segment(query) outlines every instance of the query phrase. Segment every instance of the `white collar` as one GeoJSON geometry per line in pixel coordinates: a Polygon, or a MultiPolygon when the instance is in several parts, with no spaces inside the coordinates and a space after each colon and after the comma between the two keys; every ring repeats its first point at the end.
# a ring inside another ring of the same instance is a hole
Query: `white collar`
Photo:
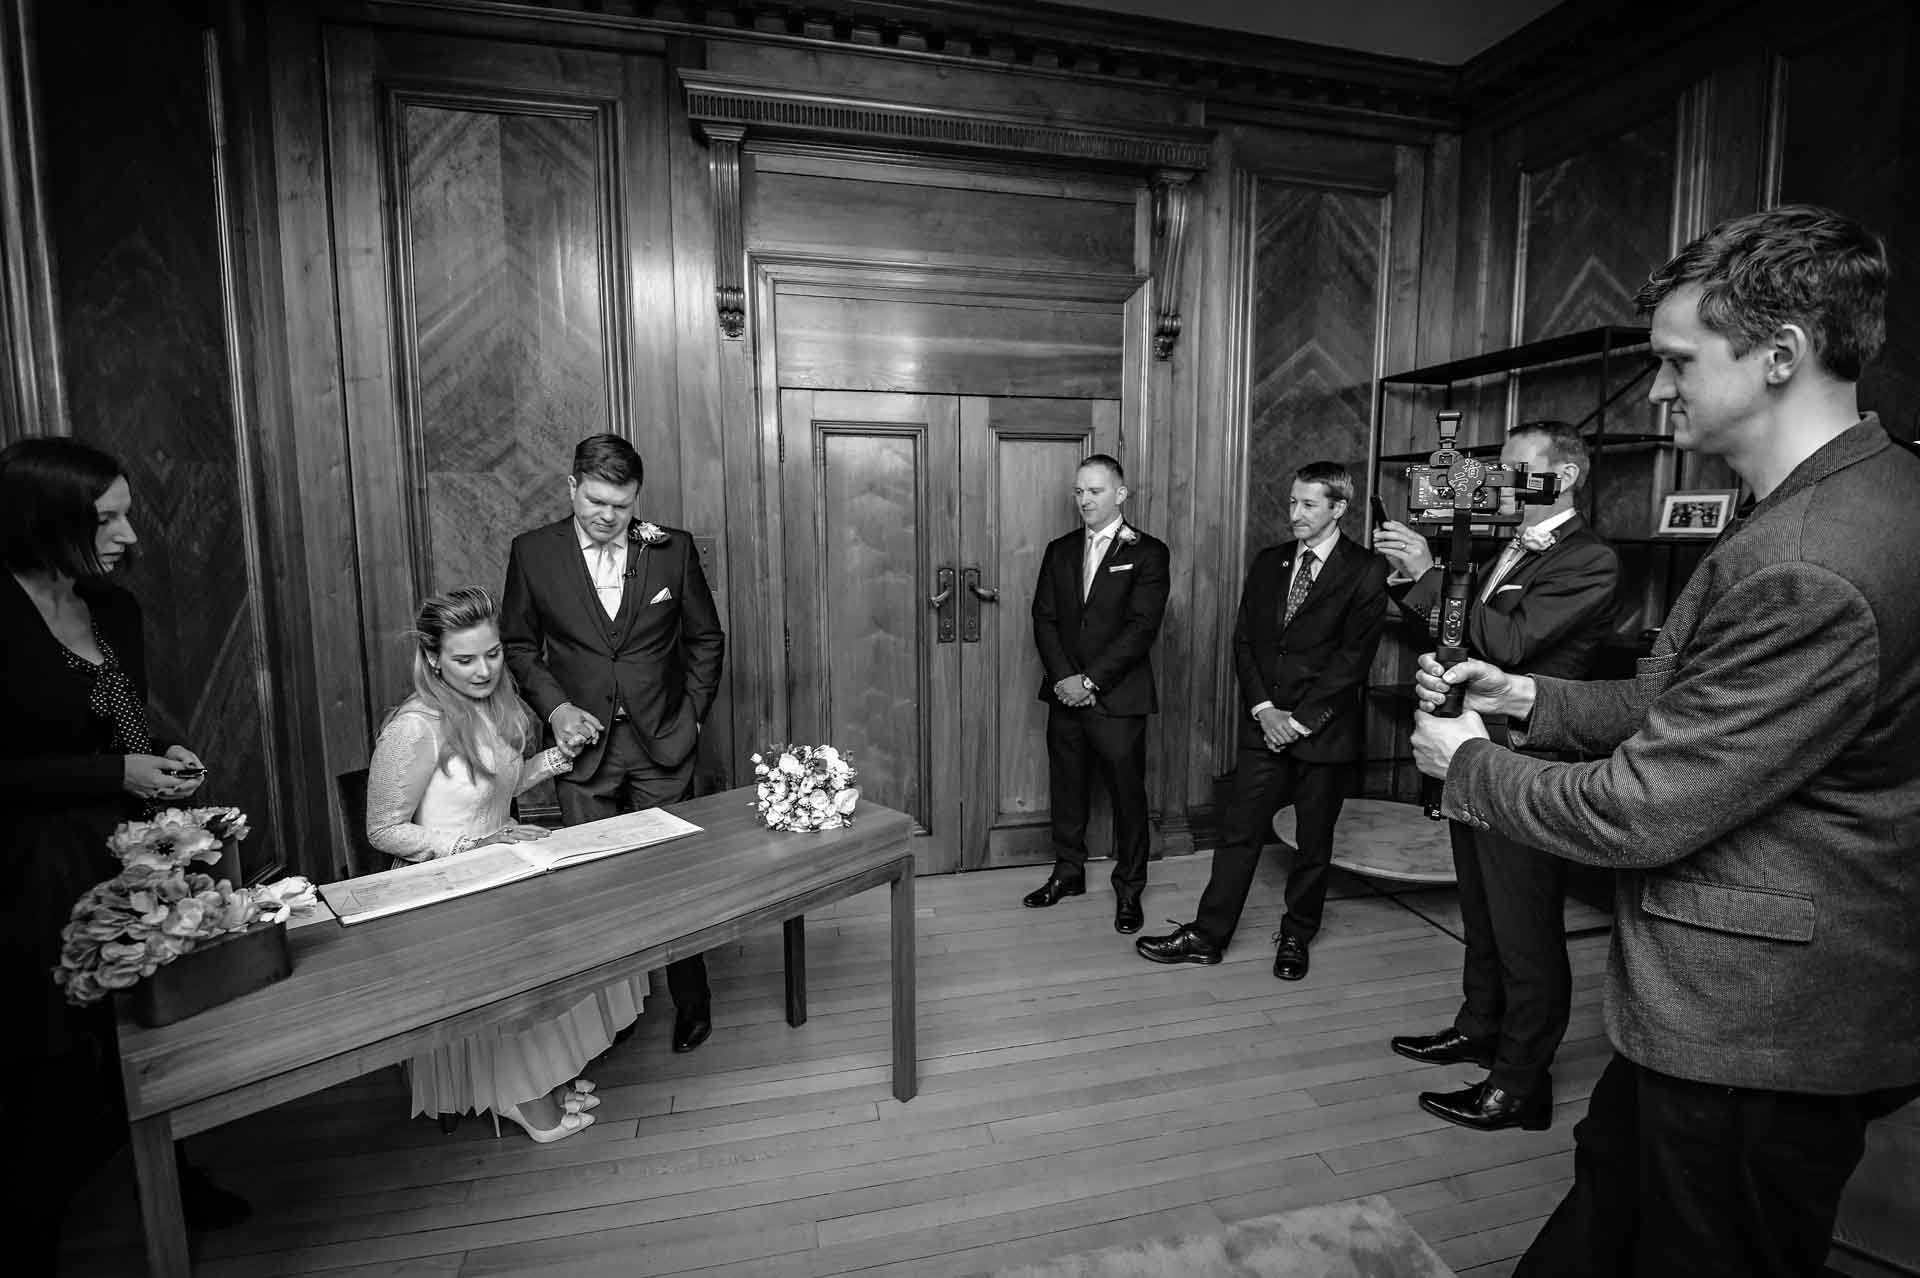
{"type": "Polygon", "coordinates": [[[1330,527],[1327,533],[1318,541],[1304,546],[1305,553],[1310,554],[1321,561],[1323,565],[1329,557],[1334,543],[1338,540],[1340,533],[1337,523],[1330,527]]]}
{"type": "Polygon", "coordinates": [[[1111,538],[1124,521],[1124,515],[1117,515],[1110,523],[1101,529],[1096,531],[1083,529],[1090,540],[1099,540],[1103,538],[1111,538]]]}
{"type": "MultiPolygon", "coordinates": [[[[591,557],[599,553],[602,543],[595,541],[585,529],[581,527],[578,521],[574,519],[573,523],[579,548],[584,555],[591,557]]],[[[615,559],[624,558],[628,538],[623,536],[605,544],[612,547],[615,559]]]]}
{"type": "Polygon", "coordinates": [[[1552,532],[1571,519],[1577,514],[1577,509],[1570,507],[1533,526],[1540,533],[1552,532]]]}

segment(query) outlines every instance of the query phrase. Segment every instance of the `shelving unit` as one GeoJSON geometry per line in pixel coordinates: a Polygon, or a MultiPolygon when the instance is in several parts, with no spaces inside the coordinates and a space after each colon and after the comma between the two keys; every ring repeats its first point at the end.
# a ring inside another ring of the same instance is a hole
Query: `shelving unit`
{"type": "MultiPolygon", "coordinates": [[[[1581,502],[1587,521],[1617,546],[1665,546],[1646,535],[1651,527],[1622,528],[1619,536],[1600,528],[1594,499],[1603,454],[1642,450],[1664,450],[1672,455],[1669,473],[1653,477],[1656,486],[1674,487],[1678,480],[1678,456],[1669,435],[1607,431],[1608,413],[1623,397],[1646,383],[1655,367],[1648,360],[1623,378],[1618,371],[1623,358],[1648,347],[1648,329],[1610,324],[1432,366],[1388,374],[1375,381],[1367,478],[1369,493],[1379,494],[1383,467],[1427,462],[1432,451],[1381,453],[1381,440],[1388,387],[1438,388],[1442,394],[1441,408],[1453,408],[1455,386],[1481,378],[1596,361],[1593,409],[1576,425],[1587,441],[1593,460],[1581,502]]],[[[1368,750],[1369,769],[1384,764],[1389,771],[1385,787],[1395,799],[1413,800],[1419,782],[1405,748],[1404,731],[1398,726],[1389,734],[1394,748],[1383,756],[1368,750]]],[[[1397,722],[1411,700],[1411,686],[1398,658],[1387,678],[1369,685],[1370,721],[1385,717],[1397,722]]],[[[1467,457],[1497,457],[1503,444],[1496,442],[1457,447],[1467,457]]]]}
{"type": "MultiPolygon", "coordinates": [[[[1637,433],[1609,434],[1606,429],[1608,410],[1621,398],[1646,380],[1653,369],[1649,363],[1615,386],[1614,368],[1617,358],[1648,346],[1647,328],[1609,324],[1424,368],[1388,374],[1375,382],[1368,472],[1369,490],[1377,492],[1381,466],[1426,462],[1432,450],[1387,454],[1378,452],[1388,386],[1412,386],[1442,389],[1442,408],[1452,408],[1455,385],[1485,377],[1599,359],[1594,410],[1574,425],[1583,432],[1595,457],[1593,472],[1598,473],[1600,452],[1639,448],[1671,448],[1672,439],[1664,434],[1637,433]]],[[[1502,446],[1499,442],[1461,447],[1459,451],[1471,457],[1496,457],[1502,446]]],[[[1594,523],[1591,499],[1596,486],[1591,477],[1585,488],[1589,509],[1583,512],[1594,523]]],[[[1645,538],[1609,538],[1613,540],[1641,540],[1645,538]]]]}

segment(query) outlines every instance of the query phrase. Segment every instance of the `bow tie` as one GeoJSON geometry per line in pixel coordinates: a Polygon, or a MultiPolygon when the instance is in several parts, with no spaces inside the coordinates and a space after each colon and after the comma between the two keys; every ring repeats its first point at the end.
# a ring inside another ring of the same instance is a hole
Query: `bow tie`
{"type": "Polygon", "coordinates": [[[1516,540],[1524,549],[1536,552],[1543,552],[1555,544],[1556,538],[1553,532],[1534,527],[1522,528],[1516,540]]]}

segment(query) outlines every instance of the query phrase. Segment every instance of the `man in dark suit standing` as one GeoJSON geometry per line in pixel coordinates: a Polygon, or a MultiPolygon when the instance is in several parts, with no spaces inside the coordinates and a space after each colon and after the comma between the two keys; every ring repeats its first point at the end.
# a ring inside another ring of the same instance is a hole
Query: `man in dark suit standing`
{"type": "Polygon", "coordinates": [[[1297,981],[1308,973],[1310,944],[1321,924],[1334,829],[1361,747],[1360,692],[1381,638],[1387,606],[1387,563],[1338,531],[1353,494],[1352,476],[1339,463],[1315,462],[1296,471],[1289,498],[1293,543],[1263,549],[1248,572],[1234,632],[1235,666],[1245,709],[1236,771],[1210,876],[1195,921],[1166,936],[1138,938],[1138,953],[1154,962],[1217,964],[1235,932],[1274,814],[1289,802],[1295,806],[1298,854],[1290,868],[1274,964],[1275,977],[1297,981]]]}
{"type": "MultiPolygon", "coordinates": [[[[633,519],[644,472],[640,455],[625,438],[601,433],[578,443],[568,484],[572,516],[516,537],[510,551],[500,627],[510,669],[523,695],[559,739],[589,740],[569,774],[555,781],[563,822],[572,825],[680,801],[690,796],[699,726],[715,700],[725,644],[718,613],[689,533],[633,519]]],[[[666,978],[676,1009],[672,1049],[690,1052],[711,1034],[710,995],[703,955],[669,963],[666,978]]]]}
{"type": "Polygon", "coordinates": [[[1044,553],[1031,609],[1036,643],[1045,670],[1039,696],[1049,704],[1047,735],[1054,867],[1046,883],[1022,899],[1027,907],[1044,908],[1085,891],[1086,831],[1091,781],[1098,774],[1112,800],[1116,864],[1111,879],[1116,897],[1115,930],[1136,933],[1143,923],[1141,898],[1147,879],[1149,838],[1146,781],[1146,716],[1158,709],[1150,653],[1162,622],[1169,589],[1168,546],[1127,523],[1120,509],[1128,494],[1121,464],[1109,455],[1089,456],[1075,472],[1074,496],[1084,527],[1051,542],[1044,553]]]}
{"type": "MultiPolygon", "coordinates": [[[[1393,1037],[1394,1052],[1425,1063],[1474,1063],[1491,1070],[1485,1079],[1460,1091],[1421,1093],[1421,1107],[1460,1126],[1489,1131],[1512,1126],[1543,1130],[1551,1122],[1552,1094],[1550,1068],[1570,1016],[1571,976],[1564,938],[1565,860],[1457,821],[1449,823],[1465,938],[1462,1005],[1451,1026],[1436,1033],[1393,1037]]],[[[1486,565],[1468,622],[1468,648],[1505,669],[1572,680],[1588,679],[1614,619],[1619,558],[1574,509],[1574,497],[1589,471],[1589,450],[1575,427],[1563,421],[1537,421],[1520,424],[1508,436],[1499,460],[1560,478],[1559,496],[1551,504],[1525,505],[1523,526],[1497,557],[1486,565]]],[[[1426,538],[1402,524],[1390,521],[1375,533],[1374,545],[1397,569],[1388,589],[1415,615],[1436,617],[1444,574],[1434,563],[1426,538]]],[[[1506,739],[1505,725],[1490,725],[1501,741],[1506,739]]],[[[1528,752],[1547,759],[1575,756],[1528,752]]]]}
{"type": "Polygon", "coordinates": [[[1615,1053],[1595,1085],[1586,1117],[1575,1128],[1574,1185],[1515,1270],[1517,1277],[1821,1275],[1841,1193],[1863,1153],[1867,1123],[1920,1096],[1920,896],[1915,819],[1920,800],[1920,463],[1858,406],[1858,379],[1884,340],[1889,257],[1877,235],[1825,208],[1786,206],[1730,220],[1690,243],[1639,291],[1658,368],[1648,397],[1666,408],[1677,446],[1723,458],[1757,499],[1705,552],[1632,680],[1576,683],[1508,673],[1475,658],[1443,672],[1431,653],[1422,657],[1415,690],[1428,710],[1455,684],[1467,694],[1458,718],[1417,714],[1413,745],[1420,771],[1442,779],[1448,816],[1617,874],[1604,1014],[1615,1053]],[[1485,713],[1524,725],[1528,745],[1609,756],[1571,764],[1526,757],[1486,740],[1485,713]]]}

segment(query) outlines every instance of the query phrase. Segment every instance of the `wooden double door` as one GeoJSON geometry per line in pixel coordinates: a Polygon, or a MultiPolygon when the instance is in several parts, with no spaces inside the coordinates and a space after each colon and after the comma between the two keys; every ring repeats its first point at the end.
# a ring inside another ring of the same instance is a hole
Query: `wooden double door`
{"type": "Polygon", "coordinates": [[[1079,526],[1070,491],[1076,466],[1089,452],[1118,452],[1120,409],[1117,400],[1014,398],[784,389],[780,401],[781,497],[789,722],[796,741],[832,743],[852,757],[865,796],[915,818],[918,867],[923,874],[1050,860],[1042,669],[1033,642],[1030,606],[1042,552],[1050,540],[1079,526]]]}

